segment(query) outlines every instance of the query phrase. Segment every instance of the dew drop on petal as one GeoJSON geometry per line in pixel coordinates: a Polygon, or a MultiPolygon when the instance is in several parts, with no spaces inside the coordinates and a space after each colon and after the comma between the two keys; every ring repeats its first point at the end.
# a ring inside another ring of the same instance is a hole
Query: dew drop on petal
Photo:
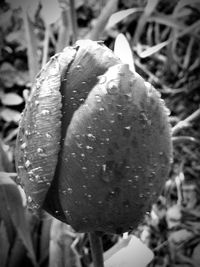
{"type": "Polygon", "coordinates": [[[111,95],[118,93],[119,89],[119,88],[116,82],[112,80],[108,82],[107,85],[107,90],[108,94],[112,94],[111,95]]]}
{"type": "Polygon", "coordinates": [[[76,153],[72,152],[71,155],[74,159],[76,157],[76,153]]]}
{"type": "Polygon", "coordinates": [[[101,101],[101,97],[98,95],[96,95],[95,98],[96,98],[96,102],[100,103],[101,101]]]}
{"type": "Polygon", "coordinates": [[[73,192],[72,188],[68,187],[70,188],[67,188],[67,192],[70,194],[74,193],[73,192]]]}
{"type": "Polygon", "coordinates": [[[41,113],[41,115],[45,116],[50,114],[50,111],[48,110],[42,110],[41,113]]]}
{"type": "Polygon", "coordinates": [[[94,141],[96,140],[96,138],[92,133],[88,133],[87,136],[89,140],[94,141]]]}
{"type": "Polygon", "coordinates": [[[93,151],[93,147],[88,145],[87,144],[86,149],[87,151],[92,152],[93,151]]]}
{"type": "Polygon", "coordinates": [[[51,139],[52,137],[53,136],[49,133],[47,133],[45,134],[46,138],[51,139]]]}
{"type": "Polygon", "coordinates": [[[77,64],[76,69],[80,71],[82,67],[80,66],[82,65],[78,65],[77,64]]]}

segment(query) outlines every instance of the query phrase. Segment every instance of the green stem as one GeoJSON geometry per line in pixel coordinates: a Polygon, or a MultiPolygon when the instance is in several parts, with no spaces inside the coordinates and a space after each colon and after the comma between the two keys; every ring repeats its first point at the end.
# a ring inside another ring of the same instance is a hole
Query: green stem
{"type": "Polygon", "coordinates": [[[103,258],[103,249],[101,237],[98,234],[98,232],[91,232],[90,234],[89,232],[89,237],[92,254],[93,264],[94,267],[104,267],[103,258]]]}

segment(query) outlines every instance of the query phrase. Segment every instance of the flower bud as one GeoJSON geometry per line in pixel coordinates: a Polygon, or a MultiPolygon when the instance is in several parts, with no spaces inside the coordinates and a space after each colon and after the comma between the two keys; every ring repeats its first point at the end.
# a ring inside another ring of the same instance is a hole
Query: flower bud
{"type": "Polygon", "coordinates": [[[168,174],[172,150],[170,129],[166,109],[157,91],[146,83],[139,75],[130,71],[128,65],[124,64],[106,47],[92,41],[80,41],[73,47],[68,47],[61,53],[53,57],[37,77],[30,99],[26,106],[20,125],[16,151],[16,163],[25,191],[32,201],[35,207],[42,207],[57,218],[71,225],[79,232],[102,231],[120,233],[136,226],[161,188],[168,174]]]}

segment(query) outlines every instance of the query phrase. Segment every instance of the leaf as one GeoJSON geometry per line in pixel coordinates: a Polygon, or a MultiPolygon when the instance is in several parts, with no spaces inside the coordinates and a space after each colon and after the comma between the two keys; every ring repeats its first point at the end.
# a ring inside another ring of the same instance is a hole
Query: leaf
{"type": "Polygon", "coordinates": [[[71,227],[71,226],[61,222],[56,219],[53,219],[51,226],[51,235],[49,253],[49,267],[59,267],[68,266],[81,267],[80,258],[78,254],[74,252],[76,251],[72,249],[72,245],[77,236],[77,235],[71,227]]]}
{"type": "Polygon", "coordinates": [[[160,43],[154,46],[148,48],[144,51],[140,53],[139,54],[140,58],[144,58],[148,57],[162,49],[164,47],[168,45],[170,41],[167,41],[160,43]]]}
{"type": "Polygon", "coordinates": [[[42,0],[41,3],[42,3],[42,7],[41,14],[46,24],[47,25],[48,25],[55,22],[60,16],[61,14],[61,10],[60,8],[57,0],[42,0]]]}
{"type": "Polygon", "coordinates": [[[3,104],[7,106],[12,106],[19,105],[24,102],[23,98],[18,95],[19,94],[13,93],[6,93],[8,94],[4,94],[1,99],[2,104],[3,104]]]}
{"type": "Polygon", "coordinates": [[[123,63],[128,64],[131,71],[135,72],[133,57],[132,51],[128,42],[127,38],[121,32],[117,37],[115,41],[114,47],[114,51],[115,55],[119,57],[123,63]]]}
{"type": "Polygon", "coordinates": [[[147,3],[147,4],[144,11],[145,15],[148,17],[154,12],[159,2],[159,0],[148,0],[147,3]]]}
{"type": "Polygon", "coordinates": [[[24,9],[24,10],[28,12],[29,16],[33,19],[37,9],[38,8],[39,0],[33,0],[35,1],[29,0],[14,0],[16,1],[11,0],[7,0],[7,2],[11,5],[9,6],[13,9],[18,9],[20,7],[24,9]]]}
{"type": "Polygon", "coordinates": [[[45,213],[45,217],[43,221],[42,222],[41,230],[40,241],[40,262],[41,262],[45,261],[46,257],[47,259],[49,255],[49,251],[50,235],[50,231],[53,218],[53,217],[45,213]]]}
{"type": "Polygon", "coordinates": [[[0,253],[1,267],[6,267],[6,265],[8,258],[9,248],[10,246],[8,238],[6,229],[5,224],[3,221],[1,221],[0,226],[0,253]]]}
{"type": "Polygon", "coordinates": [[[130,15],[138,12],[142,12],[143,10],[143,8],[132,8],[128,9],[114,13],[109,19],[108,24],[107,22],[106,29],[107,29],[111,28],[121,21],[126,18],[130,15]]]}
{"type": "Polygon", "coordinates": [[[9,220],[11,220],[13,226],[17,232],[24,245],[27,250],[29,256],[33,263],[36,265],[36,261],[29,230],[25,215],[25,210],[22,205],[22,199],[19,191],[16,184],[13,181],[9,176],[9,173],[0,172],[0,215],[4,213],[4,218],[4,219],[9,220]],[[6,218],[5,216],[9,216],[9,218],[6,218]],[[4,212],[6,211],[7,213],[4,212]]]}
{"type": "Polygon", "coordinates": [[[0,111],[0,116],[4,121],[8,122],[12,122],[12,121],[18,124],[19,121],[21,117],[21,113],[17,111],[7,108],[5,108],[0,111]]]}
{"type": "Polygon", "coordinates": [[[152,260],[154,256],[153,252],[137,238],[136,237],[132,235],[132,236],[128,245],[121,249],[120,250],[105,261],[105,267],[119,267],[124,266],[129,267],[133,267],[133,263],[134,263],[134,267],[146,267],[152,260]]]}

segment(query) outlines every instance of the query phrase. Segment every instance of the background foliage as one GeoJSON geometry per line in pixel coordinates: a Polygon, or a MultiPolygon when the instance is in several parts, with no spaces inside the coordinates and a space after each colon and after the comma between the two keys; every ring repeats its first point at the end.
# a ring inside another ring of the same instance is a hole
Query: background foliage
{"type": "MultiPolygon", "coordinates": [[[[71,45],[78,39],[103,40],[108,47],[123,52],[125,58],[140,75],[157,88],[170,111],[170,121],[173,131],[174,159],[169,178],[158,201],[151,208],[151,212],[145,215],[144,220],[133,233],[141,238],[144,243],[151,248],[155,256],[149,267],[168,266],[200,266],[200,184],[199,180],[200,168],[200,152],[199,148],[200,142],[200,80],[199,76],[200,66],[200,0],[162,0],[137,0],[133,1],[117,0],[104,1],[86,0],[66,1],[68,0],[50,1],[44,0],[38,1],[9,0],[1,2],[0,9],[0,130],[0,249],[1,266],[78,266],[90,266],[91,262],[90,249],[86,235],[75,233],[70,227],[55,220],[47,214],[42,213],[36,216],[25,208],[26,199],[21,188],[15,184],[19,181],[15,173],[14,157],[15,143],[20,115],[30,92],[32,82],[36,74],[52,55],[60,51],[67,45],[71,45]],[[125,38],[117,39],[118,33],[123,33],[125,38]]],[[[104,250],[106,251],[113,246],[117,246],[122,238],[118,236],[105,234],[103,238],[104,250]]]]}

